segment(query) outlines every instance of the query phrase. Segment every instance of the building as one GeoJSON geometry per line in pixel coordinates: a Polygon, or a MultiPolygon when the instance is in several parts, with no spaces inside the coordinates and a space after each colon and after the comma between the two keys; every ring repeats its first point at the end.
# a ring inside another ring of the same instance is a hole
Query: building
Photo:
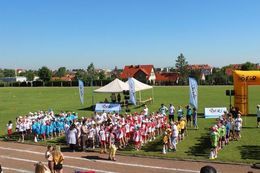
{"type": "Polygon", "coordinates": [[[27,80],[27,78],[22,76],[17,76],[15,77],[5,77],[0,79],[4,82],[26,82],[27,80]]]}
{"type": "Polygon", "coordinates": [[[154,67],[153,65],[128,65],[130,66],[125,66],[122,73],[120,74],[120,78],[125,80],[130,77],[133,77],[138,80],[145,83],[155,83],[156,77],[154,67]]]}
{"type": "MultiPolygon", "coordinates": [[[[225,70],[225,74],[228,76],[232,76],[233,75],[233,71],[236,70],[240,70],[243,64],[231,64],[228,66],[227,67],[225,70]]],[[[256,70],[260,70],[260,65],[259,64],[255,64],[255,68],[256,70]]]]}
{"type": "Polygon", "coordinates": [[[207,64],[195,64],[193,65],[188,65],[188,69],[190,70],[199,71],[201,72],[201,75],[206,75],[204,76],[211,75],[212,73],[213,67],[207,64]]]}
{"type": "Polygon", "coordinates": [[[66,74],[65,76],[61,77],[52,77],[51,80],[54,81],[71,81],[75,80],[75,75],[73,74],[66,74]]]}
{"type": "Polygon", "coordinates": [[[174,85],[178,83],[178,78],[179,80],[180,74],[177,72],[156,72],[156,84],[159,85],[174,85]]]}
{"type": "Polygon", "coordinates": [[[241,64],[231,64],[230,66],[225,69],[225,74],[228,76],[232,76],[233,74],[233,70],[240,70],[241,68],[241,64]]]}
{"type": "Polygon", "coordinates": [[[15,75],[18,75],[22,73],[25,73],[27,71],[24,69],[16,69],[15,73],[17,74],[15,75]]]}

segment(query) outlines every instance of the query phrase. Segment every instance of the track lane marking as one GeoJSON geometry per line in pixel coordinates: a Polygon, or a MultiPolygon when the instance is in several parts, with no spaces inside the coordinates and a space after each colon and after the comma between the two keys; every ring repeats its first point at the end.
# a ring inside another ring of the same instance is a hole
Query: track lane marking
{"type": "MultiPolygon", "coordinates": [[[[122,165],[126,166],[139,167],[144,168],[157,169],[173,171],[185,172],[192,173],[199,173],[200,171],[186,169],[174,168],[169,168],[156,166],[152,166],[139,164],[132,164],[120,162],[116,162],[100,160],[90,159],[77,157],[69,156],[64,156],[65,158],[79,160],[85,161],[89,161],[110,164],[122,165]]],[[[28,150],[16,149],[8,147],[0,147],[0,149],[8,150],[12,151],[25,152],[33,154],[42,155],[44,155],[44,153],[40,152],[32,151],[28,150]]]]}
{"type": "MultiPolygon", "coordinates": [[[[92,170],[96,172],[103,173],[117,173],[115,172],[108,171],[93,169],[85,167],[83,167],[68,165],[64,164],[63,167],[72,168],[72,169],[81,170],[85,170],[87,171],[92,170]]],[[[0,155],[0,158],[6,159],[19,161],[31,163],[36,163],[40,161],[25,159],[14,157],[7,156],[3,155],[0,155]]],[[[45,164],[45,165],[49,163],[45,162],[41,162],[45,164]]]]}
{"type": "Polygon", "coordinates": [[[14,171],[21,173],[35,173],[32,171],[25,170],[21,169],[18,169],[7,167],[2,167],[3,170],[7,170],[14,171]]]}

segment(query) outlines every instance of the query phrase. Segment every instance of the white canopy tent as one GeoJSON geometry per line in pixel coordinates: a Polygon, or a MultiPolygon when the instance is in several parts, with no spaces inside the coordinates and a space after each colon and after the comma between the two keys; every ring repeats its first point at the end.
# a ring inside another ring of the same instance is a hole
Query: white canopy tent
{"type": "Polygon", "coordinates": [[[94,91],[94,92],[101,93],[120,93],[124,91],[122,90],[128,90],[129,87],[128,84],[127,84],[120,80],[116,78],[116,79],[111,82],[108,84],[102,87],[95,90],[94,91]]]}
{"type": "MultiPolygon", "coordinates": [[[[154,100],[153,91],[153,87],[149,85],[143,83],[139,81],[134,78],[133,78],[135,86],[135,92],[138,92],[139,90],[139,98],[138,102],[141,103],[145,103],[147,101],[152,101],[154,100]],[[152,89],[152,97],[147,99],[147,100],[142,101],[141,98],[141,92],[142,90],[146,90],[148,89],[152,89]]],[[[129,86],[128,81],[125,82],[127,85],[129,89],[129,86]]]]}
{"type": "MultiPolygon", "coordinates": [[[[149,85],[143,83],[139,81],[134,78],[133,78],[135,86],[135,92],[139,92],[139,98],[138,103],[144,103],[149,101],[153,101],[154,100],[153,91],[153,87],[149,85]],[[152,89],[152,97],[151,97],[147,99],[142,101],[141,98],[141,92],[142,90],[146,90],[148,89],[152,89]]],[[[125,90],[129,90],[129,86],[128,81],[124,82],[116,78],[116,79],[111,82],[108,84],[102,87],[95,90],[94,91],[94,92],[99,93],[120,93],[124,91],[125,90]]]]}
{"type": "MultiPolygon", "coordinates": [[[[133,78],[135,86],[135,90],[136,92],[139,91],[143,90],[152,89],[153,87],[149,85],[143,83],[139,81],[134,78],[133,78]]],[[[128,85],[126,86],[129,86],[128,81],[124,82],[128,85]]]]}

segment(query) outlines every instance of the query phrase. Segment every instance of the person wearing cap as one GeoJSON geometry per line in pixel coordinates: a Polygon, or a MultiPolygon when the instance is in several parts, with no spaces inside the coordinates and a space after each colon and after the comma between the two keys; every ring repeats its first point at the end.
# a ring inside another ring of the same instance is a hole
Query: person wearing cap
{"type": "Polygon", "coordinates": [[[217,132],[217,126],[213,126],[211,130],[210,138],[211,144],[211,151],[209,159],[213,159],[217,158],[218,148],[219,134],[217,132]]]}
{"type": "Polygon", "coordinates": [[[173,148],[174,151],[178,150],[177,149],[178,138],[179,132],[177,126],[177,122],[173,122],[172,124],[171,131],[172,129],[171,138],[171,144],[173,148]]]}
{"type": "Polygon", "coordinates": [[[168,149],[168,142],[169,140],[167,132],[165,131],[163,135],[163,139],[162,137],[163,141],[163,149],[162,153],[165,154],[166,154],[166,152],[168,149]]]}
{"type": "Polygon", "coordinates": [[[235,120],[235,124],[234,128],[235,132],[235,140],[237,140],[241,138],[241,132],[240,134],[242,127],[242,125],[243,121],[241,117],[241,114],[236,115],[238,116],[235,120]]]}
{"type": "Polygon", "coordinates": [[[181,106],[179,106],[177,111],[177,115],[179,115],[177,117],[179,122],[183,116],[183,111],[181,106]]]}
{"type": "Polygon", "coordinates": [[[186,116],[187,126],[191,127],[191,122],[192,110],[189,104],[188,106],[187,104],[186,109],[186,116]]]}
{"type": "Polygon", "coordinates": [[[257,116],[257,128],[259,128],[260,126],[260,105],[257,105],[256,109],[257,108],[256,114],[257,116]]]}

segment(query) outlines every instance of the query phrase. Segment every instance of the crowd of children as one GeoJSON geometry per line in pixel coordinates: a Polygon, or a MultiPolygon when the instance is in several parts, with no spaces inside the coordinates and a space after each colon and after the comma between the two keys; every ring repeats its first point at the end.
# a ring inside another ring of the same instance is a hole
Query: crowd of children
{"type": "Polygon", "coordinates": [[[231,140],[239,140],[241,137],[241,133],[242,125],[243,121],[241,117],[241,113],[239,111],[233,112],[230,111],[230,113],[225,112],[221,117],[217,119],[216,124],[214,124],[211,128],[210,136],[211,146],[211,150],[210,154],[209,159],[216,159],[219,151],[224,148],[225,145],[228,145],[231,140]]]}
{"type": "MultiPolygon", "coordinates": [[[[56,114],[52,111],[39,111],[34,113],[30,113],[23,117],[21,116],[16,119],[16,131],[20,134],[18,142],[24,142],[25,137],[30,138],[37,142],[41,140],[51,139],[58,136],[65,135],[67,143],[70,145],[72,152],[76,149],[86,150],[86,149],[91,148],[100,147],[102,153],[107,152],[108,148],[114,148],[114,150],[111,154],[110,158],[115,161],[115,153],[117,148],[124,148],[130,144],[137,150],[140,150],[144,144],[167,132],[167,141],[165,136],[164,138],[165,150],[170,149],[176,150],[177,141],[183,140],[186,132],[186,121],[191,121],[191,118],[184,119],[184,112],[180,106],[177,112],[179,121],[174,121],[175,107],[171,104],[168,108],[162,104],[157,113],[149,113],[148,107],[145,105],[143,110],[139,113],[127,113],[123,115],[116,113],[105,113],[107,112],[96,113],[91,117],[83,117],[79,119],[77,113],[63,112],[56,114]],[[167,114],[169,115],[170,121],[168,119],[167,114]]],[[[196,128],[197,116],[196,109],[194,109],[192,113],[190,106],[187,106],[187,117],[193,115],[193,123],[196,128]]],[[[12,133],[12,123],[10,120],[7,126],[9,137],[12,133]]]]}
{"type": "MultiPolygon", "coordinates": [[[[16,118],[15,131],[19,134],[19,138],[18,142],[24,142],[24,139],[27,138],[33,137],[34,142],[38,142],[38,140],[42,140],[51,139],[54,137],[59,136],[64,133],[66,125],[70,125],[70,123],[74,120],[78,118],[76,113],[72,113],[68,112],[68,113],[63,112],[57,115],[55,115],[53,111],[39,111],[34,113],[31,112],[27,114],[29,115],[24,116],[20,116],[16,118]]],[[[13,125],[11,120],[7,125],[8,137],[11,137],[13,125]]]]}

